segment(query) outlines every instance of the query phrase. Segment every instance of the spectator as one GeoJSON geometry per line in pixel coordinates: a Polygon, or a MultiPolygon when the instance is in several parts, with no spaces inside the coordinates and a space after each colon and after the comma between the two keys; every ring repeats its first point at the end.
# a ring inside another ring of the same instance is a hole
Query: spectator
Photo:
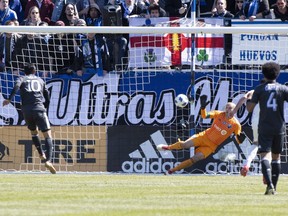
{"type": "Polygon", "coordinates": [[[72,22],[73,24],[76,18],[77,19],[79,18],[76,7],[74,4],[70,3],[69,3],[65,5],[62,11],[60,18],[61,22],[62,20],[66,26],[70,26],[72,22]]]}
{"type": "Polygon", "coordinates": [[[271,7],[273,8],[271,8],[274,13],[276,19],[282,19],[280,20],[284,21],[288,20],[288,11],[287,0],[277,0],[277,3],[276,4],[271,7]]]}
{"type": "Polygon", "coordinates": [[[182,4],[182,1],[180,0],[166,0],[166,5],[165,9],[168,14],[169,17],[184,17],[187,13],[187,6],[186,4],[182,4]]]}
{"type": "Polygon", "coordinates": [[[95,1],[93,0],[56,0],[55,3],[55,5],[52,16],[52,22],[54,23],[58,20],[60,19],[61,21],[61,14],[65,5],[70,4],[76,5],[75,6],[75,11],[77,18],[80,18],[85,19],[87,15],[89,7],[89,5],[93,3],[95,4],[95,1]]]}
{"type": "Polygon", "coordinates": [[[29,0],[25,8],[25,12],[24,17],[26,19],[28,17],[29,13],[31,7],[36,6],[39,8],[40,16],[41,20],[47,22],[50,26],[51,22],[51,18],[54,7],[54,3],[50,0],[29,0]]]}
{"type": "Polygon", "coordinates": [[[0,0],[0,23],[1,25],[5,25],[5,23],[9,20],[15,21],[16,20],[17,22],[18,18],[16,12],[9,8],[9,0],[0,0]]]}
{"type": "Polygon", "coordinates": [[[31,25],[31,23],[35,25],[36,26],[38,26],[39,25],[41,21],[39,8],[36,6],[32,6],[29,10],[27,18],[21,23],[19,24],[22,25],[27,25],[27,24],[31,25]]]}
{"type": "MultiPolygon", "coordinates": [[[[110,55],[110,65],[117,69],[116,70],[120,69],[120,66],[124,57],[126,56],[127,46],[127,40],[121,35],[110,34],[106,34],[104,40],[107,40],[106,41],[110,55]]],[[[102,17],[101,12],[97,4],[91,4],[86,21],[88,26],[102,26],[102,17]]],[[[102,39],[103,41],[103,35],[101,34],[102,35],[97,34],[96,37],[97,38],[101,40],[102,39]]]]}
{"type": "MultiPolygon", "coordinates": [[[[11,70],[14,74],[14,70],[13,67],[17,68],[16,53],[20,53],[19,46],[20,48],[21,39],[21,35],[20,35],[16,33],[3,33],[0,38],[0,49],[1,69],[0,71],[7,71],[11,70]]],[[[7,25],[11,26],[15,26],[18,25],[14,22],[16,21],[9,20],[4,24],[7,25]]]]}
{"type": "Polygon", "coordinates": [[[240,19],[244,20],[248,18],[250,20],[248,21],[253,21],[256,19],[263,18],[269,14],[270,13],[270,9],[268,0],[248,0],[244,2],[242,11],[241,12],[239,15],[240,15],[240,19]]]}
{"type": "MultiPolygon", "coordinates": [[[[234,18],[234,15],[228,11],[226,9],[226,0],[216,0],[215,2],[216,6],[216,10],[215,13],[212,14],[212,17],[218,18],[222,18],[229,19],[234,18]]],[[[230,34],[224,34],[224,48],[225,52],[223,62],[226,63],[231,63],[232,42],[232,35],[230,34]]]]}
{"type": "MultiPolygon", "coordinates": [[[[156,15],[157,18],[158,17],[165,17],[167,16],[166,11],[162,8],[161,8],[159,4],[159,0],[142,0],[144,1],[139,1],[140,5],[141,3],[141,8],[143,12],[143,14],[147,15],[148,14],[152,15],[151,14],[149,10],[149,9],[153,4],[154,8],[156,4],[159,8],[160,9],[156,9],[155,7],[154,12],[158,13],[157,12],[156,10],[159,10],[159,16],[156,15]]],[[[156,17],[155,16],[155,15],[152,16],[156,17]]],[[[148,18],[150,17],[145,17],[148,18]]]]}
{"type": "MultiPolygon", "coordinates": [[[[59,74],[73,74],[74,68],[73,69],[75,57],[75,45],[73,37],[73,34],[59,33],[60,34],[55,34],[51,37],[50,37],[48,41],[49,55],[51,56],[52,70],[59,74]]],[[[54,26],[60,27],[65,25],[63,21],[57,21],[54,26]]]]}
{"type": "Polygon", "coordinates": [[[122,18],[123,26],[129,26],[129,17],[134,16],[139,16],[143,13],[141,8],[140,7],[136,5],[135,0],[121,0],[120,3],[121,8],[122,12],[122,18]]]}
{"type": "Polygon", "coordinates": [[[220,18],[218,17],[227,18],[234,18],[234,15],[228,11],[226,9],[226,0],[216,0],[216,10],[214,14],[212,14],[212,17],[216,17],[220,18]]]}
{"type": "Polygon", "coordinates": [[[160,13],[161,15],[161,9],[159,5],[155,4],[150,4],[148,8],[148,16],[145,18],[157,18],[161,16],[160,13]]]}
{"type": "MultiPolygon", "coordinates": [[[[236,12],[235,11],[236,7],[236,3],[235,2],[236,0],[231,0],[233,1],[229,0],[229,1],[226,0],[226,10],[230,12],[231,14],[235,15],[236,12]]],[[[214,0],[214,4],[213,5],[211,13],[212,12],[213,15],[217,10],[216,8],[217,4],[217,0],[214,0]]]]}
{"type": "Polygon", "coordinates": [[[88,11],[87,15],[86,22],[88,26],[102,26],[103,22],[102,16],[101,15],[101,11],[98,5],[96,4],[91,4],[88,11]]]}
{"type": "MultiPolygon", "coordinates": [[[[43,76],[47,76],[50,71],[50,66],[48,50],[48,45],[46,41],[41,35],[37,35],[32,33],[28,34],[26,34],[22,37],[21,42],[21,48],[22,52],[21,55],[17,56],[17,61],[21,62],[22,64],[22,68],[24,67],[23,65],[27,63],[34,63],[39,71],[43,72],[43,76]]],[[[34,25],[33,23],[27,24],[28,25],[34,25]]]]}
{"type": "Polygon", "coordinates": [[[234,18],[238,18],[239,19],[242,12],[241,11],[243,6],[244,0],[236,0],[235,9],[235,11],[234,18]]]}
{"type": "MultiPolygon", "coordinates": [[[[86,35],[78,35],[80,36],[79,41],[79,54],[76,58],[76,63],[77,61],[78,65],[76,65],[76,72],[78,76],[82,76],[85,73],[93,74],[97,74],[100,76],[102,76],[108,72],[110,68],[109,61],[109,54],[107,46],[104,40],[102,39],[97,38],[94,33],[90,33],[86,35]]],[[[79,18],[77,25],[78,26],[83,26],[85,25],[84,20],[80,19],[79,18]]]]}
{"type": "Polygon", "coordinates": [[[24,11],[22,7],[22,5],[20,1],[21,0],[10,0],[9,5],[10,9],[14,10],[16,13],[18,18],[18,22],[21,23],[24,19],[24,11]]]}
{"type": "MultiPolygon", "coordinates": [[[[48,41],[51,36],[49,33],[43,33],[42,32],[41,37],[43,37],[43,38],[46,42],[48,45],[48,41]]],[[[39,23],[39,26],[48,26],[50,25],[46,22],[42,21],[39,23]]]]}

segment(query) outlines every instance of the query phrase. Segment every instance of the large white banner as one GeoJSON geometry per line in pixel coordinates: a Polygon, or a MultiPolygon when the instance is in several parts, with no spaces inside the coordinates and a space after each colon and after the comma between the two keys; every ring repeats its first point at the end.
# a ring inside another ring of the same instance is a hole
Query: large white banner
{"type": "MultiPolygon", "coordinates": [[[[129,34],[129,67],[143,68],[172,66],[183,65],[191,65],[192,57],[192,42],[191,35],[182,33],[167,34],[129,34]]],[[[195,65],[205,66],[218,64],[222,62],[224,51],[224,43],[223,34],[197,34],[194,41],[195,43],[195,65]]],[[[168,17],[146,19],[146,18],[133,17],[129,19],[129,26],[136,26],[187,26],[187,23],[183,23],[183,19],[172,19],[168,17]]],[[[210,26],[215,25],[206,23],[205,26],[210,26]]]]}
{"type": "MultiPolygon", "coordinates": [[[[261,65],[268,61],[273,61],[277,62],[281,65],[287,65],[288,61],[288,55],[287,51],[288,43],[288,35],[280,35],[275,32],[275,34],[233,34],[232,59],[232,64],[243,64],[241,65],[250,64],[257,64],[261,65]]],[[[232,26],[239,26],[243,27],[247,26],[251,27],[251,25],[264,27],[279,26],[288,26],[286,22],[282,22],[278,20],[271,20],[259,20],[252,23],[248,21],[232,20],[232,26]]]]}

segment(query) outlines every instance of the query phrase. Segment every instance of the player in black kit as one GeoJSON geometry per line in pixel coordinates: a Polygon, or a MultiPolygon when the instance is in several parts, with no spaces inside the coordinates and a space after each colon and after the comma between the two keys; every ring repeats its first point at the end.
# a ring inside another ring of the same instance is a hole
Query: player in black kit
{"type": "Polygon", "coordinates": [[[275,194],[277,184],[281,168],[280,154],[281,154],[284,141],[286,126],[284,116],[284,102],[288,100],[288,87],[284,85],[277,83],[276,80],[280,72],[280,65],[274,62],[267,62],[262,67],[262,73],[266,82],[256,87],[251,100],[247,100],[247,111],[252,112],[256,104],[259,103],[260,109],[260,114],[258,126],[258,132],[259,152],[261,156],[261,163],[263,176],[267,184],[265,195],[271,195],[275,194]]]}
{"type": "Polygon", "coordinates": [[[40,159],[45,161],[45,167],[53,174],[57,173],[51,161],[53,147],[52,142],[52,138],[50,126],[46,111],[50,101],[49,94],[44,81],[40,78],[35,75],[36,71],[36,67],[32,64],[28,64],[24,69],[25,75],[20,77],[16,80],[15,85],[8,99],[3,101],[3,106],[8,105],[19,89],[20,89],[20,94],[22,106],[21,107],[24,118],[32,136],[32,140],[39,154],[40,159]],[[40,139],[38,135],[38,127],[40,131],[41,130],[45,139],[45,144],[46,152],[45,154],[42,148],[40,139]]]}

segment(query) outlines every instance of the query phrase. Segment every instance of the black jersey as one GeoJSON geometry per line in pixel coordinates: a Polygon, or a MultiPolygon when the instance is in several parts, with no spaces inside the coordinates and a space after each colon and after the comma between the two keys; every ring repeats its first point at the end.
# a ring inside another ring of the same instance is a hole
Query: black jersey
{"type": "Polygon", "coordinates": [[[22,111],[25,112],[33,110],[43,111],[47,111],[46,110],[44,106],[44,102],[48,102],[49,104],[49,95],[45,83],[42,79],[32,74],[29,75],[20,77],[16,80],[15,85],[13,89],[9,98],[11,100],[19,89],[20,89],[20,93],[22,106],[22,111]]]}
{"type": "Polygon", "coordinates": [[[284,85],[280,84],[276,82],[267,82],[256,87],[252,97],[251,102],[255,103],[259,103],[260,107],[260,114],[258,128],[258,133],[276,134],[280,134],[284,132],[285,128],[284,109],[284,102],[288,100],[288,87],[284,85]]]}

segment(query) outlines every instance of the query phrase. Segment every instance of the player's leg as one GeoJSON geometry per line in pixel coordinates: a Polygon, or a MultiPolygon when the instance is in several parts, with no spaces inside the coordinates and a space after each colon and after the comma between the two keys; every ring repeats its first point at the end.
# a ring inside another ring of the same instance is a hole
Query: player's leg
{"type": "Polygon", "coordinates": [[[23,113],[24,118],[28,128],[30,131],[32,139],[32,141],[38,152],[39,156],[39,157],[41,160],[45,160],[46,158],[45,154],[42,148],[41,141],[39,137],[37,126],[35,121],[33,112],[28,112],[30,113],[23,113]]]}
{"type": "Polygon", "coordinates": [[[275,191],[276,189],[279,177],[281,171],[281,167],[280,154],[272,154],[272,160],[271,164],[272,172],[272,181],[275,191]]]}
{"type": "Polygon", "coordinates": [[[274,186],[275,191],[276,189],[279,177],[281,170],[281,156],[280,156],[282,151],[284,140],[284,134],[280,134],[282,135],[276,135],[274,138],[273,144],[272,147],[272,160],[271,164],[272,172],[272,182],[274,186]]]}
{"type": "Polygon", "coordinates": [[[51,131],[50,129],[46,131],[42,131],[43,135],[45,139],[45,143],[46,155],[47,160],[51,161],[52,159],[53,150],[53,146],[52,139],[51,131]]]}
{"type": "Polygon", "coordinates": [[[42,132],[45,139],[46,158],[45,167],[48,168],[51,173],[54,174],[56,173],[56,170],[53,165],[52,162],[53,149],[52,136],[51,132],[50,125],[46,112],[37,112],[37,125],[42,132]]]}
{"type": "Polygon", "coordinates": [[[215,145],[211,145],[214,147],[211,147],[209,140],[204,136],[195,136],[189,141],[193,142],[193,146],[197,147],[195,150],[195,154],[189,159],[182,162],[180,164],[173,168],[167,171],[169,172],[166,173],[171,174],[175,172],[183,169],[191,166],[197,162],[206,158],[212,153],[215,151],[216,147],[215,145]]]}
{"type": "Polygon", "coordinates": [[[259,149],[261,157],[261,161],[262,173],[265,180],[267,184],[265,195],[269,195],[274,194],[275,191],[274,188],[272,181],[271,162],[272,158],[271,149],[273,141],[273,136],[265,134],[259,134],[259,140],[258,138],[259,144],[259,149]]]}
{"type": "Polygon", "coordinates": [[[197,153],[190,158],[180,163],[180,164],[173,168],[167,171],[167,174],[171,174],[177,171],[179,171],[183,169],[191,166],[197,162],[205,158],[204,154],[201,152],[199,152],[197,153]]]}
{"type": "Polygon", "coordinates": [[[254,109],[252,117],[252,125],[253,138],[253,142],[251,146],[249,147],[248,151],[248,155],[246,161],[244,161],[243,165],[240,170],[240,174],[245,177],[247,174],[251,165],[252,160],[256,157],[258,150],[258,131],[259,113],[259,109],[258,111],[254,109]]]}
{"type": "Polygon", "coordinates": [[[46,160],[46,156],[42,148],[41,142],[39,136],[37,128],[36,130],[30,130],[32,137],[32,141],[38,152],[39,156],[40,159],[42,160],[46,160]]]}
{"type": "Polygon", "coordinates": [[[253,143],[250,147],[249,145],[248,154],[246,161],[244,161],[242,168],[241,166],[240,174],[245,177],[247,174],[251,165],[252,160],[256,157],[258,150],[258,143],[253,143]]]}
{"type": "Polygon", "coordinates": [[[160,150],[174,150],[187,149],[193,147],[194,147],[194,143],[193,141],[196,136],[197,138],[197,135],[195,135],[191,137],[184,141],[178,140],[179,141],[175,143],[170,145],[161,144],[157,145],[157,149],[160,150]]]}
{"type": "Polygon", "coordinates": [[[51,131],[50,129],[47,131],[42,131],[43,133],[43,137],[44,135],[45,141],[46,155],[47,159],[45,163],[45,167],[53,174],[56,174],[56,170],[53,165],[52,162],[53,147],[52,140],[51,131]]]}

